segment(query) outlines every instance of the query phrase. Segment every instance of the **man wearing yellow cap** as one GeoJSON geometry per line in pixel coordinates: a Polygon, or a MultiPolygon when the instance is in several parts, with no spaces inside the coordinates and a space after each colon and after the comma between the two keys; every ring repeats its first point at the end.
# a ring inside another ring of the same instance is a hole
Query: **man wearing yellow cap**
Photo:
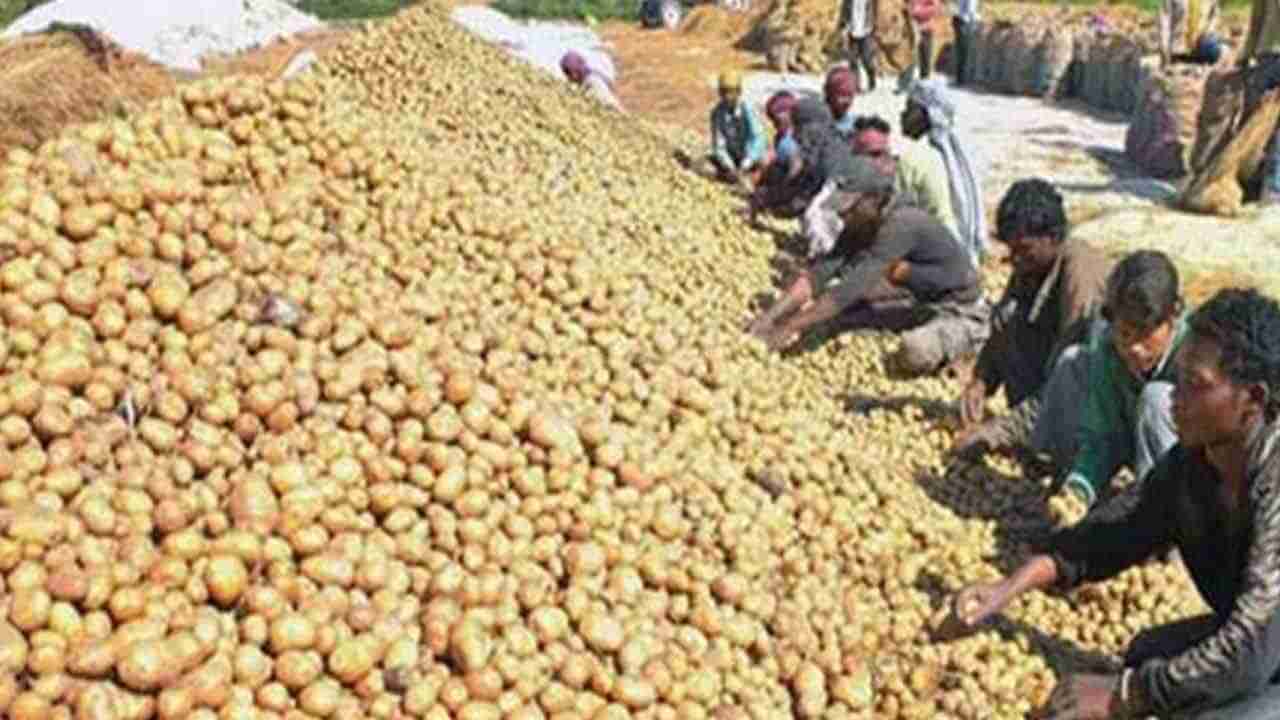
{"type": "Polygon", "coordinates": [[[721,73],[718,84],[720,100],[711,113],[711,160],[719,177],[727,182],[736,183],[749,192],[752,188],[752,177],[762,168],[766,158],[767,140],[762,124],[741,97],[741,77],[738,72],[730,70],[721,73]]]}

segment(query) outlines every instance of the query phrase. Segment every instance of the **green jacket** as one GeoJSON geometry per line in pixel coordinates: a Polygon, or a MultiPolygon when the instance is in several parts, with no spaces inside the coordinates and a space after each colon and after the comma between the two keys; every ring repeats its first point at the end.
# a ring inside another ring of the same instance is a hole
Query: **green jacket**
{"type": "Polygon", "coordinates": [[[1112,342],[1109,324],[1099,320],[1087,341],[1088,373],[1088,393],[1080,422],[1078,450],[1066,480],[1067,486],[1079,489],[1091,505],[1102,487],[1108,484],[1119,469],[1132,462],[1133,446],[1132,441],[1137,419],[1137,405],[1143,389],[1148,383],[1161,381],[1173,383],[1175,370],[1173,359],[1185,339],[1188,328],[1185,315],[1175,320],[1174,337],[1169,348],[1148,377],[1143,379],[1133,376],[1116,351],[1112,342]]]}

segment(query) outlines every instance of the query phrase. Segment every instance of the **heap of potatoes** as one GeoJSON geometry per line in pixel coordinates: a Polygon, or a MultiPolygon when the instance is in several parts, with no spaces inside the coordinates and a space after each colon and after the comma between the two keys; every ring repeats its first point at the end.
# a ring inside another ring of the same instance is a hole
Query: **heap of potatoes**
{"type": "Polygon", "coordinates": [[[893,339],[845,335],[782,359],[743,335],[740,326],[789,254],[781,229],[749,230],[727,192],[679,169],[665,130],[612,113],[451,27],[444,7],[428,4],[354,36],[316,71],[284,85],[241,78],[193,84],[138,115],[75,128],[33,152],[12,151],[0,170],[0,714],[13,720],[163,718],[693,719],[1020,717],[1045,699],[1056,681],[1047,659],[1115,653],[1137,628],[1195,612],[1199,602],[1174,565],[1153,564],[1069,597],[1031,596],[993,627],[947,642],[935,636],[949,591],[999,572],[1048,521],[1041,487],[1007,464],[946,466],[944,415],[958,389],[953,380],[894,381],[881,362],[893,339]]]}

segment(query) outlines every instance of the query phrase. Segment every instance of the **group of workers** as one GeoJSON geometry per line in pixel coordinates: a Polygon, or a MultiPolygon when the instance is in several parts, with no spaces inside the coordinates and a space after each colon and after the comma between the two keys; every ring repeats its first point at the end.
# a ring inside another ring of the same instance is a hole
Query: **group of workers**
{"type": "Polygon", "coordinates": [[[748,190],[747,217],[765,213],[798,218],[809,245],[808,265],[748,328],[773,349],[786,349],[819,323],[901,332],[898,366],[910,373],[931,374],[966,356],[975,357],[971,378],[958,399],[962,426],[952,450],[957,459],[975,460],[990,452],[1010,453],[1057,476],[1060,496],[1078,510],[1069,524],[1040,541],[1039,552],[1005,580],[971,586],[952,599],[956,619],[969,627],[984,622],[1026,590],[1100,581],[1176,548],[1212,612],[1202,617],[1147,630],[1134,639],[1116,675],[1072,675],[1058,685],[1047,709],[1050,718],[1173,717],[1206,720],[1280,718],[1280,303],[1253,290],[1226,289],[1195,310],[1185,307],[1178,270],[1166,253],[1141,249],[1113,262],[1097,248],[1071,238],[1062,194],[1043,178],[1022,179],[1007,189],[994,212],[994,237],[1006,250],[1013,272],[998,300],[988,305],[979,283],[988,248],[980,181],[954,126],[954,109],[941,82],[918,78],[909,86],[900,125],[910,149],[894,154],[886,120],[854,113],[859,77],[841,66],[826,76],[823,104],[779,92],[767,101],[764,113],[775,130],[771,150],[762,125],[742,100],[740,77],[730,72],[720,77],[720,101],[711,114],[711,164],[716,175],[748,190]],[[986,401],[1003,389],[1010,411],[989,418],[986,401]],[[1115,482],[1126,467],[1136,482],[1115,482]]]}
{"type": "MultiPolygon", "coordinates": [[[[1007,453],[1057,476],[1061,495],[1079,514],[1038,543],[1038,552],[1005,579],[969,586],[952,599],[955,620],[971,628],[994,616],[1022,592],[1098,582],[1175,548],[1211,611],[1201,617],[1145,630],[1133,639],[1117,675],[1072,674],[1059,683],[1046,710],[1054,720],[1165,717],[1207,720],[1280,718],[1280,303],[1252,289],[1225,289],[1194,310],[1185,305],[1178,271],[1167,254],[1149,249],[1134,252],[1113,263],[1100,249],[1071,238],[1062,194],[1043,178],[1020,179],[1006,190],[995,209],[992,237],[1006,250],[1013,272],[994,304],[985,299],[980,278],[989,249],[981,179],[954,127],[955,111],[944,84],[932,77],[929,20],[935,0],[912,0],[906,8],[921,51],[899,121],[908,147],[895,154],[887,120],[854,113],[861,68],[873,90],[876,0],[843,0],[839,21],[850,46],[850,63],[827,74],[821,101],[778,92],[763,106],[773,137],[742,97],[742,77],[733,71],[720,75],[706,173],[740,189],[751,222],[764,213],[797,220],[808,245],[807,265],[748,329],[773,349],[782,351],[821,324],[901,333],[896,365],[908,374],[933,374],[966,358],[973,360],[971,377],[958,399],[961,424],[952,452],[957,461],[974,461],[989,453],[1007,453]],[[985,403],[1003,389],[1008,412],[989,417],[985,403]],[[1127,467],[1136,481],[1119,487],[1114,478],[1127,467]]],[[[1280,0],[1255,0],[1240,66],[1252,64],[1263,84],[1280,85],[1280,0]]],[[[570,56],[563,72],[606,102],[620,108],[607,82],[570,56]]],[[[1262,201],[1280,202],[1280,129],[1268,150],[1262,201]]],[[[953,16],[959,45],[970,41],[978,15],[977,0],[960,0],[953,16]]],[[[958,82],[967,78],[962,46],[957,55],[958,82]]],[[[1186,13],[1179,0],[1168,0],[1166,14],[1186,13]]]]}

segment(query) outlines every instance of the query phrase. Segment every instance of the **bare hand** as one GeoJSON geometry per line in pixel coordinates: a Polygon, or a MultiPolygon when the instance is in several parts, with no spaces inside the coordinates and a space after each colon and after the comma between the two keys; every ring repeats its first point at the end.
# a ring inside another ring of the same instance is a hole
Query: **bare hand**
{"type": "Polygon", "coordinates": [[[1092,674],[1077,674],[1068,676],[1059,682],[1048,702],[1045,713],[1048,720],[1105,720],[1119,709],[1119,699],[1115,693],[1116,681],[1115,676],[1092,674]]]}
{"type": "Polygon", "coordinates": [[[902,286],[908,281],[911,269],[910,263],[904,260],[900,260],[891,264],[888,269],[886,275],[890,283],[896,286],[902,286]]]}
{"type": "Polygon", "coordinates": [[[1012,587],[1006,580],[989,583],[972,585],[959,592],[953,599],[953,614],[967,627],[972,628],[1002,611],[1013,598],[1012,587]]]}
{"type": "Polygon", "coordinates": [[[757,338],[762,340],[766,340],[772,329],[772,323],[768,312],[762,314],[750,323],[746,329],[748,333],[757,338]]]}
{"type": "Polygon", "coordinates": [[[985,403],[987,395],[987,384],[979,378],[975,378],[966,386],[961,398],[960,408],[962,425],[968,429],[983,421],[985,412],[985,403]]]}
{"type": "Polygon", "coordinates": [[[955,435],[952,446],[949,452],[951,457],[972,462],[977,462],[991,449],[982,432],[982,427],[978,425],[966,427],[955,435]]]}
{"type": "Polygon", "coordinates": [[[770,350],[777,352],[781,352],[794,344],[800,338],[800,333],[791,329],[791,328],[785,325],[775,329],[763,339],[770,350]]]}

